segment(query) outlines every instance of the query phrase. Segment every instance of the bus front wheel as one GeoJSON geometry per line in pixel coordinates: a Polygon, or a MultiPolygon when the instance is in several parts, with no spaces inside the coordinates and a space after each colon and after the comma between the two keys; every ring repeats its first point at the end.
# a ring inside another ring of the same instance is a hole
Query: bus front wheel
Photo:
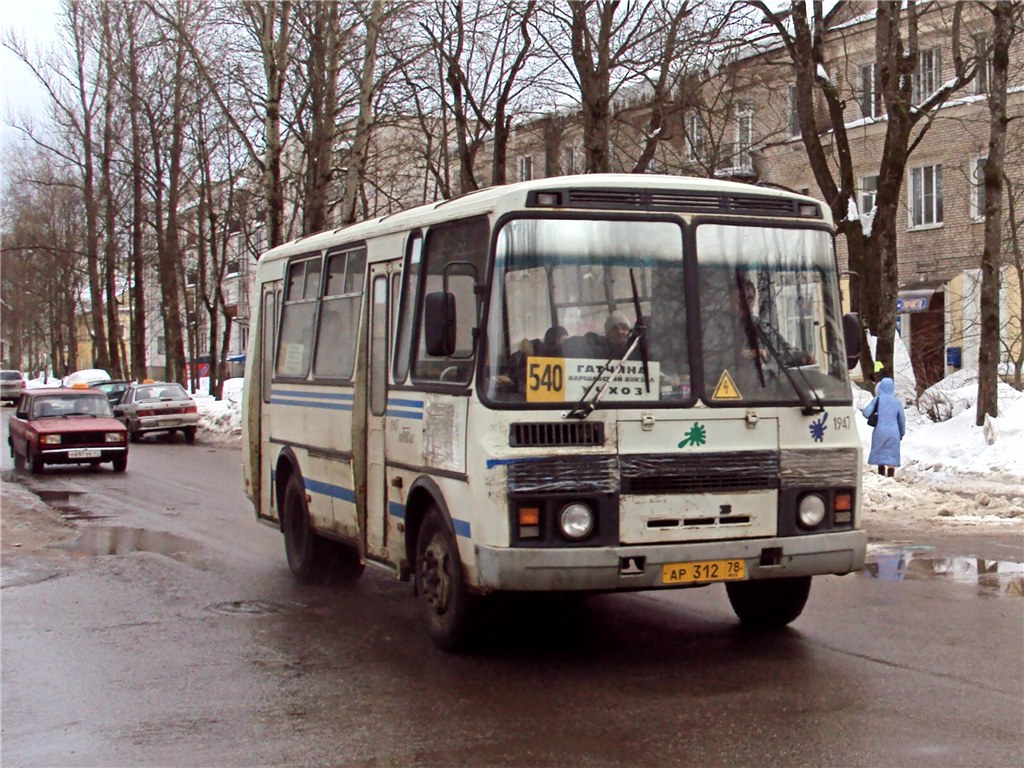
{"type": "Polygon", "coordinates": [[[743,625],[756,629],[776,629],[784,627],[800,616],[808,598],[811,584],[811,576],[796,577],[750,581],[726,582],[726,588],[731,606],[743,625]]]}
{"type": "Polygon", "coordinates": [[[455,538],[440,511],[434,507],[427,511],[417,538],[415,582],[416,592],[422,616],[431,639],[442,650],[454,652],[464,649],[468,645],[471,620],[471,597],[466,588],[455,538]]]}

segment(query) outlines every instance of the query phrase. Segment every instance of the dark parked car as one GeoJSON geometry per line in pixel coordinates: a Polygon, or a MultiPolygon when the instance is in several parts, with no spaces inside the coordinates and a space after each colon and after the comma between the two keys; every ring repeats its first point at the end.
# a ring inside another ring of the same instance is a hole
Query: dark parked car
{"type": "Polygon", "coordinates": [[[26,390],[26,383],[22,372],[18,370],[2,370],[0,373],[0,402],[4,401],[17,402],[21,395],[26,390]]]}
{"type": "Polygon", "coordinates": [[[128,455],[127,431],[124,426],[114,418],[109,403],[102,393],[84,388],[41,389],[28,390],[21,396],[16,410],[9,423],[9,445],[16,469],[24,468],[27,462],[34,474],[42,473],[46,464],[63,464],[86,463],[94,465],[110,461],[117,472],[126,470],[128,455]]]}
{"type": "Polygon", "coordinates": [[[139,384],[130,384],[120,401],[114,408],[114,414],[126,425],[131,440],[135,441],[145,432],[166,432],[172,435],[176,431],[181,431],[189,444],[195,440],[198,422],[198,411],[194,400],[180,384],[165,382],[146,382],[139,384]]]}
{"type": "Polygon", "coordinates": [[[98,390],[104,393],[112,407],[119,403],[123,395],[129,388],[130,382],[123,380],[112,380],[108,381],[98,382],[89,384],[90,387],[98,390]]]}

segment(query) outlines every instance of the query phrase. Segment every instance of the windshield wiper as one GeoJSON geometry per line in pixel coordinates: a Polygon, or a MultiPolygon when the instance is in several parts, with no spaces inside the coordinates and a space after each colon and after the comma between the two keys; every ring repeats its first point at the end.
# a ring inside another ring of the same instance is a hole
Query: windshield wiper
{"type": "MultiPolygon", "coordinates": [[[[772,342],[768,334],[759,322],[751,320],[751,324],[755,332],[769,352],[779,365],[793,389],[799,397],[803,407],[801,411],[803,415],[811,415],[824,412],[825,408],[818,394],[810,384],[802,370],[796,366],[801,378],[806,386],[806,390],[798,384],[791,372],[793,366],[789,365],[787,359],[772,342]],[[814,397],[815,403],[811,402],[808,392],[814,397]]],[[[755,359],[759,361],[760,357],[755,350],[755,359]]]]}
{"type": "Polygon", "coordinates": [[[645,389],[646,393],[650,395],[650,381],[648,347],[646,337],[646,324],[642,311],[633,266],[629,270],[635,315],[635,324],[632,331],[640,345],[640,350],[645,389]]]}
{"type": "Polygon", "coordinates": [[[642,338],[642,331],[638,335],[635,328],[629,333],[632,340],[622,357],[614,364],[615,368],[604,382],[602,387],[597,391],[592,399],[588,401],[588,397],[595,386],[601,379],[601,374],[611,370],[614,358],[609,358],[595,378],[589,384],[575,407],[567,413],[563,414],[563,418],[569,418],[584,419],[595,410],[600,400],[611,385],[617,380],[624,370],[626,361],[630,356],[642,338]]]}

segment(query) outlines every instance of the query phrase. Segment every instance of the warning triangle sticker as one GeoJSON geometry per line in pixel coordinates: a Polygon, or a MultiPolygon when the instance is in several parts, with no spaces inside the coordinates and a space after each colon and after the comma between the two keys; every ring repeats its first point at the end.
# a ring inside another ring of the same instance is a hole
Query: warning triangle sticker
{"type": "Polygon", "coordinates": [[[727,370],[723,370],[722,374],[717,385],[713,395],[713,399],[718,400],[742,400],[743,398],[727,370]]]}

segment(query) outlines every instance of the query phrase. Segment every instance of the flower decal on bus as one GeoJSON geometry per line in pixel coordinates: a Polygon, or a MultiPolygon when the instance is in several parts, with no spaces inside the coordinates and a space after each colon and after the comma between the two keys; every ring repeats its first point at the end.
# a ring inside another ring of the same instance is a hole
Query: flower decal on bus
{"type": "Polygon", "coordinates": [[[691,445],[696,446],[705,444],[707,440],[706,430],[704,426],[695,422],[687,433],[685,438],[677,444],[680,449],[691,445]]]}
{"type": "Polygon", "coordinates": [[[824,434],[827,428],[826,421],[828,417],[828,412],[823,412],[820,418],[812,422],[809,426],[810,435],[815,442],[823,442],[824,438],[824,434]]]}

